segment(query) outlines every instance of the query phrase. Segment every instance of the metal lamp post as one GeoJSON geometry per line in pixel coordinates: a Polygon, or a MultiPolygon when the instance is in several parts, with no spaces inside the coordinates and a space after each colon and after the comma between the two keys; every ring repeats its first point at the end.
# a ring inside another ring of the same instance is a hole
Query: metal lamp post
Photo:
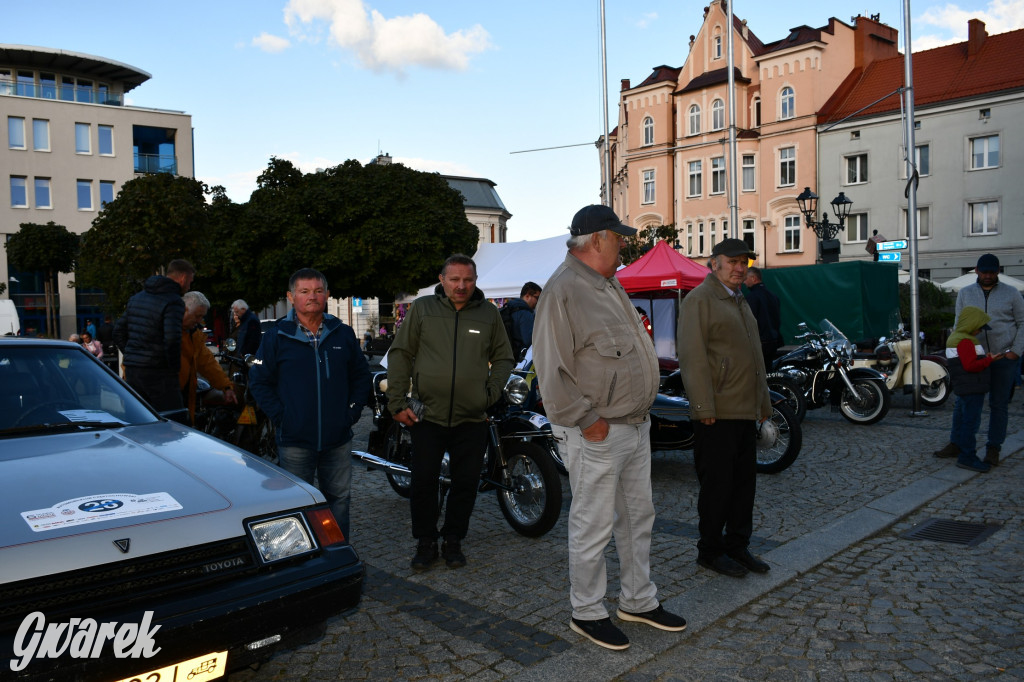
{"type": "Polygon", "coordinates": [[[816,220],[817,212],[818,196],[806,186],[804,190],[797,198],[798,207],[804,218],[805,225],[814,231],[818,239],[819,245],[819,260],[823,263],[838,262],[840,246],[839,240],[835,239],[836,235],[843,229],[853,203],[842,191],[832,200],[831,204],[837,223],[830,222],[827,213],[823,212],[821,221],[816,220]]]}

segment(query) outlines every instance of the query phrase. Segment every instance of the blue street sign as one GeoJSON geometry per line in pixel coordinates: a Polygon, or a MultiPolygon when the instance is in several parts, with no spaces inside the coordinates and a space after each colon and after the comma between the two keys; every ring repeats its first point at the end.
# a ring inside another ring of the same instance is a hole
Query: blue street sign
{"type": "Polygon", "coordinates": [[[878,261],[901,261],[901,254],[898,250],[893,252],[884,252],[878,254],[878,261]]]}
{"type": "MultiPolygon", "coordinates": [[[[876,251],[882,251],[908,248],[908,240],[894,240],[892,241],[881,242],[876,245],[876,251]]],[[[897,259],[886,259],[889,260],[899,260],[897,259]]]]}

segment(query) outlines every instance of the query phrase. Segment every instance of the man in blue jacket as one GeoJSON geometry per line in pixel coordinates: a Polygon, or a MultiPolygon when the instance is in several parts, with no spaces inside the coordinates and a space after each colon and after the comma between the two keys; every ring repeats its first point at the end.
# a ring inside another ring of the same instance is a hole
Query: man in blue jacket
{"type": "Polygon", "coordinates": [[[346,539],[350,539],[350,505],[352,425],[357,421],[369,395],[370,374],[367,362],[360,349],[353,329],[325,311],[329,292],[325,276],[316,270],[304,267],[291,275],[287,297],[293,307],[286,317],[277,321],[273,329],[264,335],[249,375],[250,388],[259,405],[275,425],[280,466],[311,484],[317,474],[319,485],[346,539]]]}

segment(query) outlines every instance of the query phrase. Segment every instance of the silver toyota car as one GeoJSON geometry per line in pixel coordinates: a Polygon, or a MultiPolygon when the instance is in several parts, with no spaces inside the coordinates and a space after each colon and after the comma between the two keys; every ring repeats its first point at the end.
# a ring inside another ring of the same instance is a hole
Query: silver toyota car
{"type": "Polygon", "coordinates": [[[154,413],[122,380],[75,343],[0,337],[0,679],[207,680],[319,635],[328,617],[356,608],[362,592],[363,565],[340,531],[320,492],[266,461],[154,413]]]}

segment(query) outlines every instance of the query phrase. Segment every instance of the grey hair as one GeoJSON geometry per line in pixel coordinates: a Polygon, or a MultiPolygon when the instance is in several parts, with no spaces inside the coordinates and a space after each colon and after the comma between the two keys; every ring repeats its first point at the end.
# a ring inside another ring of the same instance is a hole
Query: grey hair
{"type": "Polygon", "coordinates": [[[231,306],[232,309],[239,309],[246,312],[249,308],[248,304],[242,299],[238,299],[232,303],[231,306]]]}
{"type": "Polygon", "coordinates": [[[195,291],[189,291],[182,296],[187,310],[190,311],[194,311],[199,308],[210,309],[210,302],[201,292],[195,291]]]}
{"type": "Polygon", "coordinates": [[[578,251],[586,249],[590,243],[594,234],[598,234],[606,231],[599,231],[601,232],[571,236],[567,239],[566,246],[571,251],[578,251]]]}

